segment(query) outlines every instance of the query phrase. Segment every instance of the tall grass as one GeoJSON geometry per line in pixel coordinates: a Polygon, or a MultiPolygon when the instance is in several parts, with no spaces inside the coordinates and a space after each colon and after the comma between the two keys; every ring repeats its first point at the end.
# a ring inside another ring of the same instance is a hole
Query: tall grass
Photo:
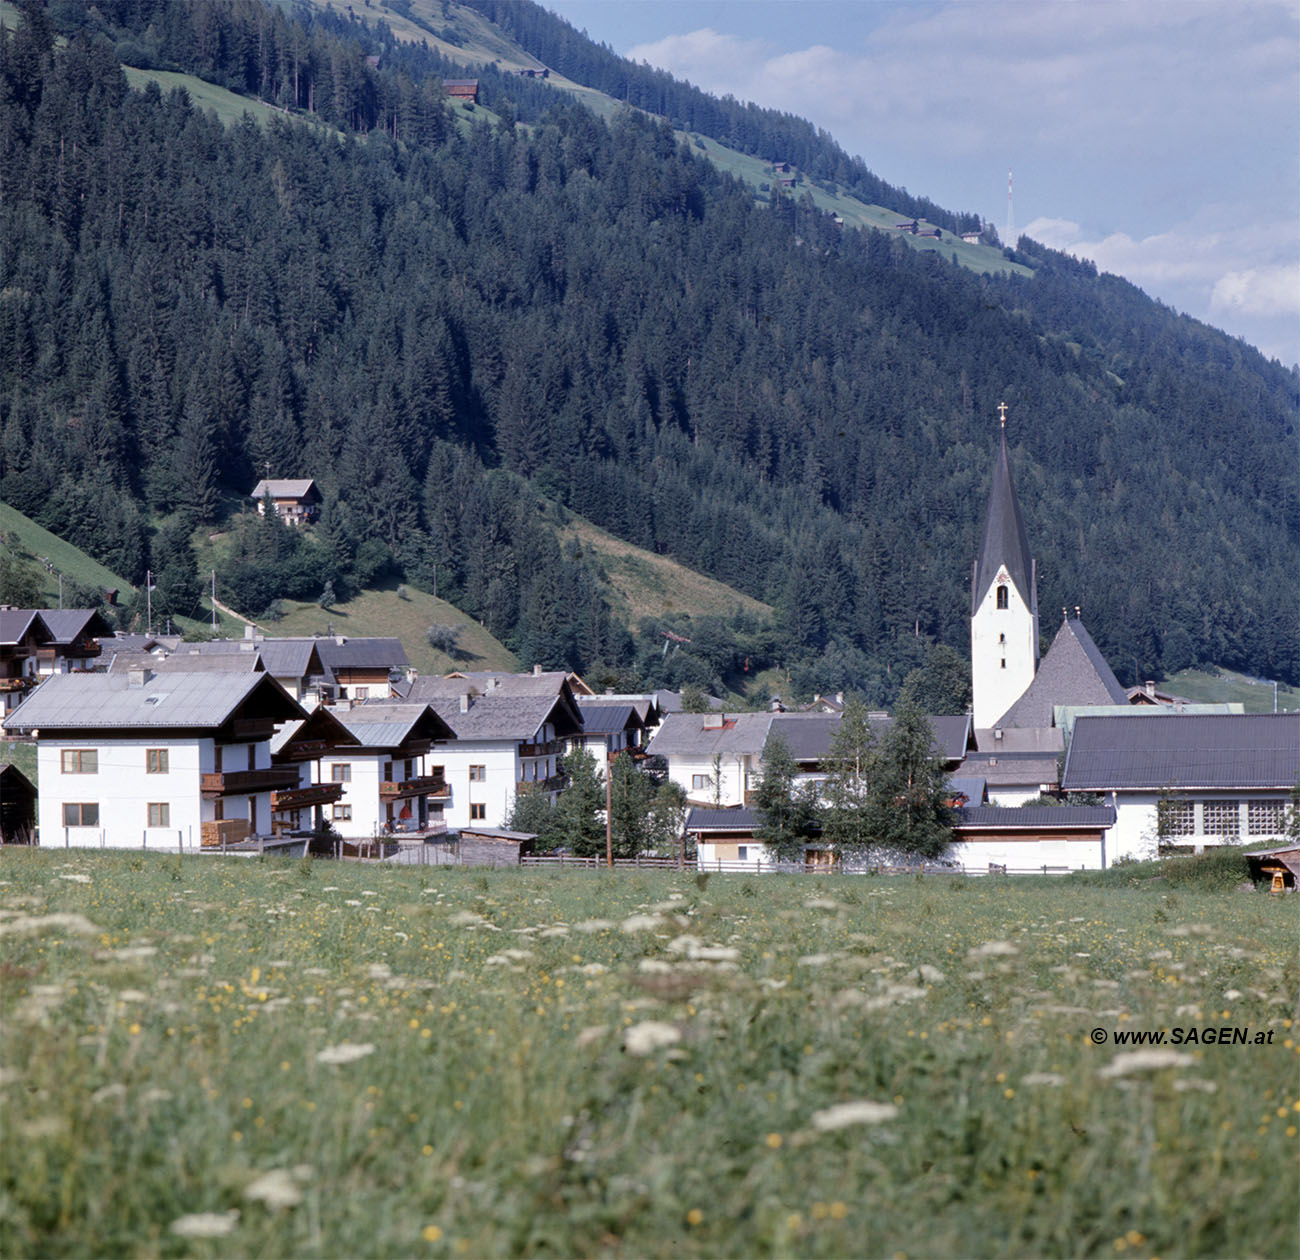
{"type": "Polygon", "coordinates": [[[973,1255],[1295,1255],[1297,1243],[1297,918],[1293,899],[1188,890],[922,879],[685,877],[670,873],[478,872],[190,857],[5,851],[0,866],[5,1143],[0,1144],[0,1255],[29,1255],[973,1255]],[[1229,1027],[1272,1034],[1272,1044],[1184,1046],[1167,1066],[1126,1070],[1115,1045],[1093,1046],[1089,1030],[1229,1027]]]}

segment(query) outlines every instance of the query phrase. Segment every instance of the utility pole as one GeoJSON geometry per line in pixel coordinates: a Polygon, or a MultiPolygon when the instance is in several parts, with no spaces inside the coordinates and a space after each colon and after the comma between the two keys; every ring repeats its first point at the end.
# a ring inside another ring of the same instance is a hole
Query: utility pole
{"type": "Polygon", "coordinates": [[[211,571],[212,592],[211,596],[212,608],[212,628],[215,633],[218,627],[217,616],[216,591],[215,580],[215,567],[211,571]]]}
{"type": "Polygon", "coordinates": [[[606,759],[605,794],[606,832],[606,852],[607,866],[611,869],[613,865],[612,842],[611,793],[612,767],[612,758],[607,752],[606,759]]]}

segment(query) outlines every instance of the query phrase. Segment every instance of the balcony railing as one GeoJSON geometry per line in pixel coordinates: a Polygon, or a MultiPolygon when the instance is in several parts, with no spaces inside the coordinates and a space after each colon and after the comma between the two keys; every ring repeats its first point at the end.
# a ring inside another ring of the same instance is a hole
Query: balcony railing
{"type": "Polygon", "coordinates": [[[300,781],[296,767],[284,767],[223,772],[204,773],[200,775],[201,794],[206,797],[218,796],[242,792],[257,792],[269,790],[295,788],[300,781]]]}
{"type": "Polygon", "coordinates": [[[450,793],[444,778],[440,775],[428,775],[401,781],[381,781],[379,788],[380,800],[386,802],[401,799],[424,796],[440,799],[448,797],[450,793]]]}
{"type": "Polygon", "coordinates": [[[558,773],[545,779],[537,780],[519,780],[516,786],[518,790],[531,789],[547,791],[559,791],[564,789],[568,786],[569,780],[568,775],[564,773],[558,773]]]}
{"type": "Polygon", "coordinates": [[[323,783],[293,789],[273,791],[271,797],[271,808],[273,812],[288,812],[336,802],[342,797],[345,785],[341,783],[323,783]]]}
{"type": "Polygon", "coordinates": [[[544,743],[520,743],[519,748],[519,756],[524,757],[537,757],[558,754],[561,750],[559,741],[549,741],[544,743]]]}

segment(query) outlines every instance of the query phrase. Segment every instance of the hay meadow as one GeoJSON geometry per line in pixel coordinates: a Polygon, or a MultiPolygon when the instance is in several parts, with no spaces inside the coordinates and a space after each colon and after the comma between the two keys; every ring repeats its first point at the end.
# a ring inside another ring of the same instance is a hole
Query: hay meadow
{"type": "Polygon", "coordinates": [[[1293,1256],[1298,1252],[1300,899],[1132,881],[725,877],[655,872],[464,871],[249,859],[7,850],[0,857],[0,1115],[0,1255],[19,1256],[1293,1256]],[[1139,1050],[1114,1045],[1116,1031],[1199,1029],[1195,1044],[1139,1050]],[[1257,1045],[1203,1044],[1206,1029],[1267,1034],[1257,1045]]]}

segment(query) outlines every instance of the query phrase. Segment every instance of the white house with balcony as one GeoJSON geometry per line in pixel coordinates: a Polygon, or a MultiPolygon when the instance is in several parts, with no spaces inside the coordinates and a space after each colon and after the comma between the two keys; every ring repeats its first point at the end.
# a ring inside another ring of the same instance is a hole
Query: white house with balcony
{"type": "Polygon", "coordinates": [[[63,673],[46,679],[4,722],[5,732],[35,741],[40,785],[38,821],[41,846],[184,848],[233,843],[272,834],[272,793],[298,785],[297,768],[271,765],[271,740],[278,724],[306,717],[303,709],[265,672],[154,673],[146,668],[119,674],[63,673]]]}

